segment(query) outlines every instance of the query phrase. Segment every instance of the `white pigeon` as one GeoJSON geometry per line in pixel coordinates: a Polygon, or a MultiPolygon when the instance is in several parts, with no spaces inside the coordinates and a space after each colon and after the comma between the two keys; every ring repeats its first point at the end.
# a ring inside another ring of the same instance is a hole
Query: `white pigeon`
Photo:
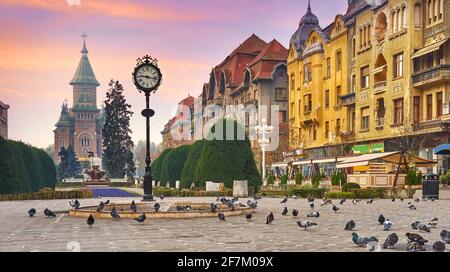
{"type": "Polygon", "coordinates": [[[391,221],[388,219],[387,218],[383,224],[384,230],[385,231],[390,231],[392,227],[392,221],[391,221]]]}

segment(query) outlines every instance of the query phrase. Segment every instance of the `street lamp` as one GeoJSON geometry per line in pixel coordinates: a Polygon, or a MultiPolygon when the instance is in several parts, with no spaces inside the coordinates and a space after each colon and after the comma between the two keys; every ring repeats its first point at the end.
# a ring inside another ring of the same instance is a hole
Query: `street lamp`
{"type": "Polygon", "coordinates": [[[265,172],[266,174],[265,166],[266,168],[265,161],[265,150],[268,145],[270,142],[270,140],[266,138],[266,134],[271,134],[273,130],[273,126],[268,126],[265,118],[264,117],[261,121],[261,125],[255,127],[256,132],[260,135],[261,135],[261,137],[258,141],[262,151],[262,179],[265,179],[265,172]]]}
{"type": "Polygon", "coordinates": [[[143,201],[154,201],[152,191],[152,178],[151,167],[150,144],[150,119],[156,112],[149,107],[150,98],[150,94],[156,92],[162,81],[162,75],[157,63],[157,59],[151,57],[147,55],[137,59],[137,63],[132,74],[133,81],[139,92],[144,92],[146,100],[146,108],[142,111],[142,115],[146,118],[146,158],[145,160],[146,164],[144,178],[144,194],[143,201]]]}

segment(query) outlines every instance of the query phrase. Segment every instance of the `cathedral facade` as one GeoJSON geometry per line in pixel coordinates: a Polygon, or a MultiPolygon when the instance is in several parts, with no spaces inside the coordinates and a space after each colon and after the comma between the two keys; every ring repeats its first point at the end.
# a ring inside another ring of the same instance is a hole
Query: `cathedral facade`
{"type": "Polygon", "coordinates": [[[77,157],[80,162],[85,166],[89,161],[89,154],[93,155],[97,157],[101,156],[102,150],[102,116],[101,111],[97,106],[97,89],[100,85],[96,78],[88,58],[88,51],[84,40],[81,53],[82,55],[73,79],[69,83],[73,89],[73,104],[70,109],[66,102],[62,105],[61,113],[54,132],[55,160],[58,164],[60,159],[58,156],[61,147],[67,148],[72,145],[77,157]]]}

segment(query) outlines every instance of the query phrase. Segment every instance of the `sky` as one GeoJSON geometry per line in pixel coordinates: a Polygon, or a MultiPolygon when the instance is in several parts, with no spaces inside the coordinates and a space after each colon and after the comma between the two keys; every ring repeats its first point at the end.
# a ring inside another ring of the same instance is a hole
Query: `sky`
{"type": "MultiPolygon", "coordinates": [[[[222,61],[237,46],[254,33],[267,42],[276,39],[286,47],[307,7],[307,0],[0,0],[0,101],[10,105],[9,116],[9,138],[44,148],[53,143],[55,124],[58,120],[62,104],[65,99],[72,105],[72,88],[69,83],[73,76],[81,56],[82,40],[81,33],[86,32],[88,36],[86,42],[92,67],[101,86],[97,90],[98,105],[103,101],[111,79],[118,80],[124,85],[126,99],[134,113],[131,121],[132,137],[135,142],[145,138],[145,122],[140,113],[145,106],[144,96],[138,92],[132,82],[131,74],[137,58],[147,54],[157,58],[163,74],[163,82],[157,93],[151,97],[151,107],[157,112],[151,121],[151,141],[158,143],[162,141],[160,132],[168,120],[174,115],[177,103],[190,94],[196,97],[201,93],[203,83],[208,81],[211,69],[222,61]]],[[[337,14],[344,14],[347,8],[347,0],[311,0],[312,12],[318,16],[322,28],[331,23],[337,14]]]]}

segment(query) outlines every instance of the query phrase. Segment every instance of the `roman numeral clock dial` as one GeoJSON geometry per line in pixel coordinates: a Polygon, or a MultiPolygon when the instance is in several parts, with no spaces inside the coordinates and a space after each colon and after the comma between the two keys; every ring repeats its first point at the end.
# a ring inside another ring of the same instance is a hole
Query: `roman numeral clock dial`
{"type": "Polygon", "coordinates": [[[161,80],[161,73],[158,67],[154,65],[151,63],[144,63],[137,67],[134,74],[134,81],[136,85],[140,90],[147,91],[152,91],[156,89],[160,84],[161,80]]]}

